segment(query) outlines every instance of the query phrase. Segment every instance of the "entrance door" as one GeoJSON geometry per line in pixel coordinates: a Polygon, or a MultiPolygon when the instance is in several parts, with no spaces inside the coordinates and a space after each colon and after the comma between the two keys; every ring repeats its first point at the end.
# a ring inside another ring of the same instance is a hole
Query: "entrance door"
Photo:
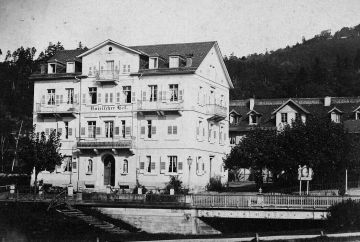
{"type": "Polygon", "coordinates": [[[114,186],[115,184],[115,160],[113,156],[111,155],[107,155],[104,159],[104,185],[109,185],[114,186]]]}

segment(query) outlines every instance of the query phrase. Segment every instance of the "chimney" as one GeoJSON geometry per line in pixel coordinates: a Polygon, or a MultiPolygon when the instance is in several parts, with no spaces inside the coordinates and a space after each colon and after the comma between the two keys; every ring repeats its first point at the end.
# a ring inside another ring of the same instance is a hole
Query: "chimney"
{"type": "Polygon", "coordinates": [[[252,110],[254,109],[255,99],[256,98],[250,98],[249,101],[249,109],[252,110]]]}
{"type": "Polygon", "coordinates": [[[324,98],[324,106],[330,106],[331,104],[331,97],[327,96],[324,98]]]}

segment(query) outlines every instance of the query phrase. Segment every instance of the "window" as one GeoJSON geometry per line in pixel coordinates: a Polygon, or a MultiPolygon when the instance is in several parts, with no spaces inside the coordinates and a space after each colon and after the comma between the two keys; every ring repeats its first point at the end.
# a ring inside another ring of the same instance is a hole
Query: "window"
{"type": "Polygon", "coordinates": [[[108,103],[109,94],[107,93],[105,93],[105,103],[108,103]]]}
{"type": "Polygon", "coordinates": [[[48,66],[48,74],[56,73],[56,64],[54,63],[50,64],[48,66]]]}
{"type": "Polygon", "coordinates": [[[96,104],[97,102],[97,88],[95,87],[89,87],[89,94],[91,102],[91,104],[96,104]]]}
{"type": "Polygon", "coordinates": [[[230,136],[230,144],[231,144],[235,145],[236,143],[236,137],[234,136],[230,136]]]}
{"type": "Polygon", "coordinates": [[[96,121],[88,121],[88,137],[91,138],[95,138],[96,136],[96,121]]]}
{"type": "Polygon", "coordinates": [[[158,58],[156,57],[150,57],[149,60],[149,69],[157,69],[158,67],[158,58]]]}
{"type": "Polygon", "coordinates": [[[70,156],[66,156],[65,158],[64,156],[63,163],[65,167],[64,171],[67,172],[71,172],[72,170],[72,157],[70,156]]]}
{"type": "Polygon", "coordinates": [[[230,118],[230,124],[235,124],[235,119],[233,114],[230,114],[229,120],[230,118]]]}
{"type": "Polygon", "coordinates": [[[213,129],[213,124],[209,124],[208,129],[208,141],[211,141],[211,136],[213,129]]]}
{"type": "Polygon", "coordinates": [[[121,135],[124,139],[125,137],[126,132],[124,131],[126,131],[126,127],[125,124],[126,126],[125,120],[121,120],[121,135]]]}
{"type": "Polygon", "coordinates": [[[169,68],[178,68],[179,66],[179,57],[177,56],[170,56],[169,59],[169,68]]]}
{"type": "Polygon", "coordinates": [[[93,160],[91,159],[88,160],[87,172],[88,174],[92,174],[93,172],[93,160]]]}
{"type": "Polygon", "coordinates": [[[287,113],[281,113],[281,122],[283,123],[287,123],[287,113]]]}
{"type": "Polygon", "coordinates": [[[150,93],[150,102],[154,102],[157,101],[157,85],[149,85],[150,93]]]}
{"type": "Polygon", "coordinates": [[[170,93],[170,101],[178,101],[178,84],[171,84],[169,85],[170,93]]]}
{"type": "Polygon", "coordinates": [[[128,161],[126,158],[123,163],[123,173],[126,173],[127,175],[128,171],[128,161]]]}
{"type": "Polygon", "coordinates": [[[123,73],[126,73],[126,65],[123,65],[123,73]]]}
{"type": "Polygon", "coordinates": [[[177,135],[177,126],[168,126],[168,135],[177,135]]]}
{"type": "Polygon", "coordinates": [[[67,98],[67,104],[73,104],[74,102],[74,89],[72,88],[66,88],[67,98]]]}
{"type": "Polygon", "coordinates": [[[178,166],[177,156],[168,156],[169,162],[169,167],[168,172],[172,173],[176,173],[177,171],[177,164],[178,166]]]}
{"type": "Polygon", "coordinates": [[[110,61],[106,61],[106,63],[107,71],[112,72],[114,71],[114,61],[112,60],[108,60],[110,61]]]}
{"type": "Polygon", "coordinates": [[[105,121],[105,137],[108,138],[113,138],[113,121],[105,121]]]}
{"type": "Polygon", "coordinates": [[[55,105],[55,89],[47,89],[48,95],[48,105],[55,105]]]}
{"type": "Polygon", "coordinates": [[[340,123],[340,115],[338,113],[334,112],[332,112],[331,115],[331,120],[336,123],[340,123]]]}
{"type": "Polygon", "coordinates": [[[295,121],[299,121],[301,118],[300,113],[295,113],[295,121]]]}
{"type": "Polygon", "coordinates": [[[125,99],[125,103],[131,103],[131,86],[123,86],[123,91],[125,99]]]}
{"type": "Polygon", "coordinates": [[[355,114],[355,118],[356,120],[360,120],[360,113],[358,110],[355,114]]]}
{"type": "Polygon", "coordinates": [[[69,125],[68,121],[66,121],[64,122],[65,126],[65,139],[68,139],[69,135],[69,125]]]}
{"type": "Polygon", "coordinates": [[[66,72],[69,73],[74,73],[75,71],[75,63],[73,62],[67,62],[66,72]]]}
{"type": "Polygon", "coordinates": [[[152,122],[153,121],[149,120],[147,122],[147,127],[148,133],[147,137],[150,138],[152,137],[152,122]]]}
{"type": "Polygon", "coordinates": [[[257,123],[257,115],[255,114],[250,114],[249,117],[249,124],[252,125],[256,125],[257,123]]]}
{"type": "Polygon", "coordinates": [[[130,65],[126,66],[128,67],[128,72],[130,72],[131,68],[131,66],[130,65]]]}

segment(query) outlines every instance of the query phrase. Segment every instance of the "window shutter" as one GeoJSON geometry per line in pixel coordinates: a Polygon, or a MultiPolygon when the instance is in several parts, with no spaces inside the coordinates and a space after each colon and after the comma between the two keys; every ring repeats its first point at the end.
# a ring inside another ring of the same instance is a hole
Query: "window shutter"
{"type": "Polygon", "coordinates": [[[121,128],[117,126],[116,128],[115,126],[115,135],[119,135],[120,129],[121,128]]]}
{"type": "Polygon", "coordinates": [[[183,171],[183,162],[178,162],[178,173],[182,173],[183,171]]]}
{"type": "Polygon", "coordinates": [[[81,127],[81,135],[85,135],[85,127],[81,127]]]}
{"type": "Polygon", "coordinates": [[[60,103],[63,103],[63,95],[60,95],[60,103]]]}
{"type": "Polygon", "coordinates": [[[166,102],[166,98],[168,98],[166,96],[167,92],[166,91],[162,91],[162,101],[165,102],[166,102]]]}
{"type": "Polygon", "coordinates": [[[96,127],[96,135],[101,135],[101,127],[96,127]]]}
{"type": "Polygon", "coordinates": [[[47,129],[46,127],[45,131],[45,135],[49,135],[49,131],[50,132],[48,127],[47,129]]]}
{"type": "Polygon", "coordinates": [[[56,101],[55,99],[56,104],[60,104],[59,103],[60,99],[59,101],[60,97],[59,95],[56,95],[56,101]]]}
{"type": "Polygon", "coordinates": [[[140,173],[144,173],[145,163],[146,162],[141,162],[140,160],[140,165],[139,166],[140,170],[139,168],[140,173]]]}
{"type": "Polygon", "coordinates": [[[113,93],[110,93],[110,103],[113,103],[114,102],[113,97],[113,93]]]}
{"type": "Polygon", "coordinates": [[[166,172],[166,162],[162,162],[160,157],[160,173],[163,174],[166,172]]]}
{"type": "Polygon", "coordinates": [[[68,135],[71,136],[72,136],[72,128],[68,128],[68,135]]]}
{"type": "Polygon", "coordinates": [[[130,126],[126,126],[125,129],[125,134],[126,136],[130,136],[131,134],[131,127],[130,126]]]}
{"type": "Polygon", "coordinates": [[[142,93],[142,101],[146,101],[146,92],[144,90],[142,93]]]}
{"type": "Polygon", "coordinates": [[[82,104],[86,104],[86,94],[83,94],[82,99],[82,104]]]}
{"type": "Polygon", "coordinates": [[[58,132],[61,136],[62,132],[62,128],[58,128],[58,132]]]}
{"type": "Polygon", "coordinates": [[[78,94],[75,94],[74,97],[74,103],[78,103],[78,94]]]}
{"type": "Polygon", "coordinates": [[[199,136],[199,126],[197,126],[196,129],[196,135],[199,136]]]}
{"type": "Polygon", "coordinates": [[[183,99],[183,90],[179,90],[179,101],[182,101],[183,99]]]}
{"type": "Polygon", "coordinates": [[[98,93],[97,99],[97,103],[101,103],[101,93],[98,93]]]}
{"type": "Polygon", "coordinates": [[[45,104],[45,95],[42,95],[41,102],[41,104],[45,104]]]}
{"type": "Polygon", "coordinates": [[[156,167],[156,163],[155,162],[151,162],[151,171],[155,171],[156,167]]]}
{"type": "Polygon", "coordinates": [[[141,126],[141,135],[145,135],[145,126],[141,126]]]}
{"type": "Polygon", "coordinates": [[[132,92],[131,96],[132,94],[131,98],[133,99],[131,99],[132,103],[135,103],[136,102],[135,93],[136,92],[132,92]]]}
{"type": "Polygon", "coordinates": [[[171,135],[172,133],[172,126],[168,126],[168,134],[171,135]]]}
{"type": "MultiPolygon", "coordinates": [[[[105,103],[108,103],[108,98],[109,94],[107,93],[105,93],[105,101],[104,99],[105,103]]],[[[100,94],[99,93],[99,95],[100,95],[100,94]]]]}
{"type": "Polygon", "coordinates": [[[152,126],[151,129],[151,134],[156,134],[156,126],[152,126]]]}
{"type": "Polygon", "coordinates": [[[173,134],[176,135],[177,135],[177,126],[173,126],[173,134]]]}
{"type": "Polygon", "coordinates": [[[161,101],[162,99],[162,91],[159,91],[158,94],[158,100],[161,101]]]}
{"type": "Polygon", "coordinates": [[[116,102],[119,103],[120,103],[120,92],[117,92],[116,95],[116,102]]]}

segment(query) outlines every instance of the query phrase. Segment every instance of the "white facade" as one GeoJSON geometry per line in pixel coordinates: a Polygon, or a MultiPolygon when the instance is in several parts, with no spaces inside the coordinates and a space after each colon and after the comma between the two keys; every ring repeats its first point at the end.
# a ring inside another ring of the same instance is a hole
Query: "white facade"
{"type": "Polygon", "coordinates": [[[145,54],[108,40],[82,54],[82,75],[72,78],[49,80],[35,80],[34,91],[34,123],[37,131],[47,133],[54,129],[61,132],[62,146],[60,152],[68,156],[69,165],[65,165],[52,173],[44,171],[38,175],[44,182],[62,186],[70,184],[96,190],[103,190],[109,185],[116,188],[132,188],[138,183],[149,189],[162,189],[173,174],[183,181],[183,185],[195,191],[204,189],[211,177],[220,177],[223,182],[227,182],[227,172],[223,167],[223,159],[229,151],[228,126],[228,118],[229,90],[232,86],[216,43],[211,48],[193,73],[177,73],[169,75],[144,75],[140,69],[140,63],[145,54]]]}

